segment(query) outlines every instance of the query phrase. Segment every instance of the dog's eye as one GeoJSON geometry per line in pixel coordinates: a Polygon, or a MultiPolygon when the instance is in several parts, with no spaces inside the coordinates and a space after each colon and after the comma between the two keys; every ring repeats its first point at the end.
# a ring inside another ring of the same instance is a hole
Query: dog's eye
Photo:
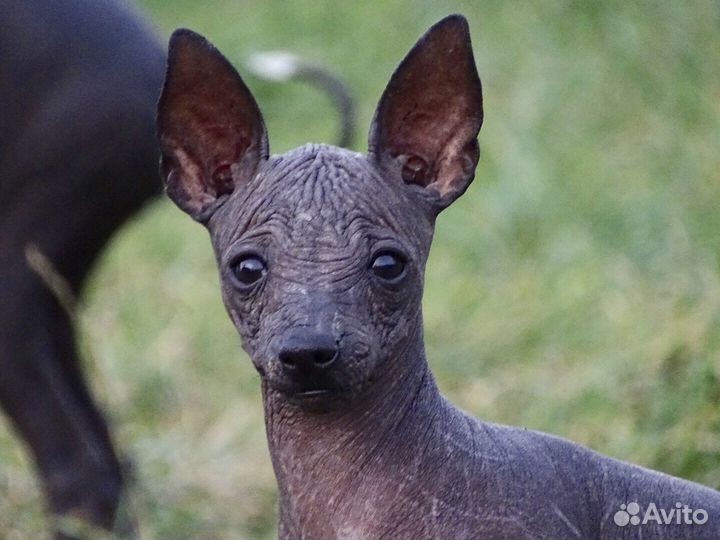
{"type": "Polygon", "coordinates": [[[374,257],[371,266],[371,268],[374,274],[384,280],[394,280],[398,278],[404,273],[405,267],[405,260],[401,255],[393,251],[382,251],[374,257]]]}
{"type": "Polygon", "coordinates": [[[232,265],[232,271],[237,281],[242,285],[248,286],[251,285],[263,277],[266,273],[266,264],[258,255],[247,255],[237,259],[232,265]]]}

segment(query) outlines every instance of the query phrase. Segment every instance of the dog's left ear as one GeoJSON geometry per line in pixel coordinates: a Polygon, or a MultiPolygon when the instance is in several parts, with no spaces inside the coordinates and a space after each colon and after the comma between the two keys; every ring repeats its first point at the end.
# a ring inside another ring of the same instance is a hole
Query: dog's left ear
{"type": "Polygon", "coordinates": [[[479,157],[477,137],[483,118],[481,83],[475,67],[467,21],[461,15],[451,15],[432,26],[407,55],[393,75],[378,105],[369,135],[369,155],[379,164],[386,174],[405,183],[423,186],[434,196],[436,212],[442,210],[463,193],[472,180],[479,157]]]}
{"type": "Polygon", "coordinates": [[[162,154],[161,173],[165,180],[168,196],[181,208],[197,220],[204,223],[235,189],[253,178],[259,166],[268,156],[268,141],[263,119],[254,98],[236,71],[224,56],[203,37],[187,29],[181,29],[174,32],[170,40],[166,78],[158,106],[157,128],[162,154]]]}

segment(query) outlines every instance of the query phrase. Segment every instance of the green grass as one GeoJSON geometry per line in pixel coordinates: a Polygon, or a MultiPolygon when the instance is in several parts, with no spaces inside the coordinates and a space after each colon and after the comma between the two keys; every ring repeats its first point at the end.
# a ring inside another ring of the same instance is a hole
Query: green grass
{"type": "MultiPolygon", "coordinates": [[[[202,32],[236,62],[250,50],[288,49],[331,67],[355,89],[361,117],[356,149],[365,149],[364,134],[379,96],[393,68],[425,28],[445,14],[459,10],[469,18],[485,96],[486,120],[480,137],[483,154],[474,186],[441,217],[427,273],[425,316],[429,357],[442,389],[459,405],[485,419],[558,433],[608,454],[720,487],[720,85],[720,5],[716,2],[401,2],[366,4],[305,1],[199,2],[146,0],[145,6],[164,36],[179,25],[202,32]]],[[[118,235],[96,271],[83,305],[82,332],[94,391],[108,413],[120,448],[136,468],[131,502],[141,521],[142,538],[270,538],[275,532],[275,486],[265,444],[258,380],[221,305],[215,267],[206,233],[164,200],[151,206],[118,235]]],[[[267,120],[272,148],[278,153],[308,140],[328,141],[336,128],[326,99],[299,85],[275,86],[247,77],[267,120]]],[[[4,421],[0,431],[0,538],[27,538],[47,534],[40,493],[22,449],[4,421]]]]}

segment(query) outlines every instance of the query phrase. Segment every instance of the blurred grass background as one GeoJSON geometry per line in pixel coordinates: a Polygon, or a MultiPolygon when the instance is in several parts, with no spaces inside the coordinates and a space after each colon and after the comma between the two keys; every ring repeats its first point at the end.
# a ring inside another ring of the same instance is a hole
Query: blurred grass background
{"type": "MultiPolygon", "coordinates": [[[[142,5],[164,38],[178,25],[206,34],[233,62],[256,50],[286,49],[328,66],[350,84],[358,100],[361,129],[354,147],[365,150],[365,130],[390,73],[417,38],[433,22],[453,11],[469,18],[485,98],[486,118],[480,140],[483,153],[474,186],[441,217],[428,269],[425,312],[428,353],[442,390],[458,405],[485,419],[553,432],[613,455],[720,488],[720,211],[720,4],[716,1],[671,2],[468,2],[429,1],[372,3],[260,0],[210,2],[143,0],[142,5]]],[[[275,533],[275,485],[265,444],[258,380],[221,305],[215,266],[205,232],[165,200],[152,205],[118,235],[96,271],[82,307],[82,333],[92,385],[112,424],[118,445],[133,464],[132,505],[140,518],[142,538],[271,538],[275,533]]],[[[308,141],[331,141],[337,124],[325,97],[299,84],[279,86],[246,77],[264,112],[274,153],[308,141]]],[[[47,537],[47,523],[33,470],[4,417],[0,423],[0,538],[47,537]]]]}

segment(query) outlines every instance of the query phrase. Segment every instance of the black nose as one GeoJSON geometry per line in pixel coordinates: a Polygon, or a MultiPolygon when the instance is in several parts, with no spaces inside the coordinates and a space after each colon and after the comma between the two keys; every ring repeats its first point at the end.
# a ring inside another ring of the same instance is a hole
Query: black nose
{"type": "Polygon", "coordinates": [[[278,355],[283,370],[290,374],[310,376],[324,372],[334,364],[338,356],[338,346],[331,335],[306,332],[289,336],[282,346],[278,355]]]}

